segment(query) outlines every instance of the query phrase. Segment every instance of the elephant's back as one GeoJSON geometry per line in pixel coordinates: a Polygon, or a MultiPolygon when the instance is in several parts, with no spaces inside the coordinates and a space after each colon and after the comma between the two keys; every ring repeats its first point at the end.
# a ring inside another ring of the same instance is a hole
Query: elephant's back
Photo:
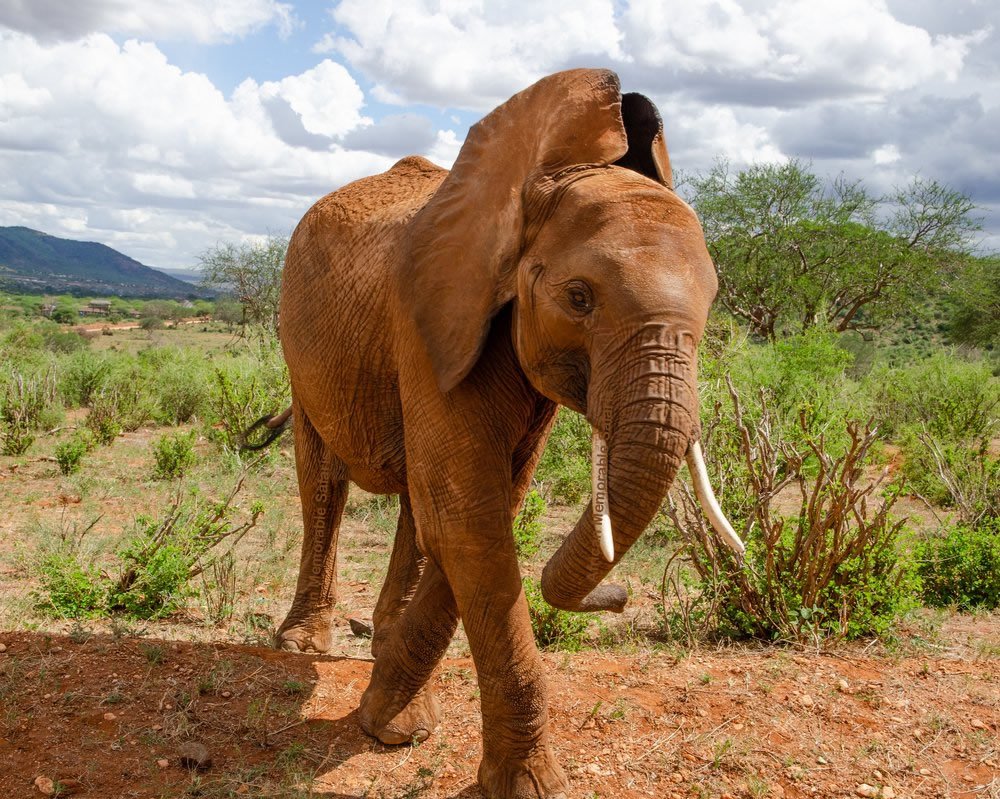
{"type": "Polygon", "coordinates": [[[284,273],[280,309],[280,334],[296,398],[316,428],[346,461],[385,459],[397,445],[384,439],[396,437],[393,427],[400,427],[397,370],[394,362],[390,299],[396,289],[391,283],[409,219],[425,204],[448,172],[422,158],[409,156],[386,172],[353,182],[319,200],[304,216],[290,240],[284,273]]]}

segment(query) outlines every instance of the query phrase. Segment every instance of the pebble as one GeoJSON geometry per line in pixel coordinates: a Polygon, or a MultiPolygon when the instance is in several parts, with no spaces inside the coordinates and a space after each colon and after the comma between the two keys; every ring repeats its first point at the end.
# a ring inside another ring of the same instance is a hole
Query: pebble
{"type": "Polygon", "coordinates": [[[158,724],[155,724],[150,728],[154,731],[158,731],[162,730],[162,726],[158,724]]]}
{"type": "Polygon", "coordinates": [[[986,729],[986,724],[979,719],[975,719],[970,723],[973,728],[981,730],[986,729]]]}
{"type": "Polygon", "coordinates": [[[0,654],[4,653],[7,651],[7,647],[4,643],[0,643],[0,654]]]}
{"type": "Polygon", "coordinates": [[[930,769],[926,768],[922,768],[918,771],[921,776],[931,776],[932,773],[930,769]]]}
{"type": "Polygon", "coordinates": [[[181,745],[178,749],[179,760],[182,766],[193,769],[203,770],[209,768],[212,763],[211,757],[206,746],[198,742],[190,741],[181,745]]]}
{"type": "Polygon", "coordinates": [[[221,696],[224,698],[228,698],[232,697],[232,693],[227,690],[222,692],[221,696]]]}
{"type": "Polygon", "coordinates": [[[803,707],[809,707],[813,706],[814,702],[813,698],[808,694],[804,694],[798,698],[800,703],[803,707]]]}
{"type": "Polygon", "coordinates": [[[882,787],[881,794],[881,799],[895,799],[896,795],[894,789],[890,786],[887,785],[882,787]]]}
{"type": "Polygon", "coordinates": [[[116,716],[115,714],[110,712],[105,712],[107,713],[104,713],[103,717],[105,721],[112,721],[116,720],[116,716]]]}
{"type": "Polygon", "coordinates": [[[157,765],[160,769],[166,769],[169,765],[169,760],[160,758],[156,761],[157,765]]]}
{"type": "Polygon", "coordinates": [[[855,790],[856,795],[862,797],[867,797],[870,799],[877,799],[880,795],[879,789],[866,783],[859,784],[855,790]]]}
{"type": "Polygon", "coordinates": [[[827,765],[828,763],[827,759],[823,756],[819,756],[816,758],[816,762],[821,765],[827,765]]]}
{"type": "Polygon", "coordinates": [[[44,776],[38,776],[34,781],[34,785],[37,789],[40,792],[44,795],[50,796],[55,793],[55,785],[53,780],[44,776]]]}
{"type": "Polygon", "coordinates": [[[849,690],[849,685],[847,681],[843,679],[840,679],[837,684],[838,690],[843,693],[847,693],[849,690]]]}

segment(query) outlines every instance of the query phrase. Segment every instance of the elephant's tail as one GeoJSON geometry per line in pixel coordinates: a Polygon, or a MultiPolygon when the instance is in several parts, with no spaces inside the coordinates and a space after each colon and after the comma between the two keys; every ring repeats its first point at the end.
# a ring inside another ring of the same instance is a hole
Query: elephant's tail
{"type": "Polygon", "coordinates": [[[256,451],[266,448],[272,443],[285,431],[292,419],[292,407],[290,406],[278,415],[266,415],[257,420],[239,435],[239,447],[241,451],[256,451]],[[264,427],[269,431],[263,441],[256,443],[250,443],[248,439],[255,431],[264,427]]]}

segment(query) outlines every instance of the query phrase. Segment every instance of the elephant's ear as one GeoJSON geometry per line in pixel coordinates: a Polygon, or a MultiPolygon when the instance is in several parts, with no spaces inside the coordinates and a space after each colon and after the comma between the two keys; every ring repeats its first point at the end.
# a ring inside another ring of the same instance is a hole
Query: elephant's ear
{"type": "Polygon", "coordinates": [[[628,150],[622,158],[616,161],[616,165],[631,169],[659,182],[673,190],[673,178],[660,115],[654,104],[644,95],[636,93],[628,93],[622,96],[622,107],[621,111],[628,141],[628,150]]]}
{"type": "Polygon", "coordinates": [[[548,175],[575,164],[613,164],[625,155],[629,145],[622,119],[619,77],[610,71],[581,69],[552,74],[508,100],[471,128],[451,172],[411,224],[409,259],[400,267],[400,291],[426,347],[441,391],[449,391],[470,372],[481,351],[492,317],[515,296],[515,270],[520,251],[522,223],[522,190],[530,175],[548,175]]]}

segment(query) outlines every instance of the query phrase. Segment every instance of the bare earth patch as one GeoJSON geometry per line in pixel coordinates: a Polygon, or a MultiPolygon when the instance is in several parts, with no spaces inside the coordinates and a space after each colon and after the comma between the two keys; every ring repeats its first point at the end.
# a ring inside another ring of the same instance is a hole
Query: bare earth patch
{"type": "MultiPolygon", "coordinates": [[[[1000,797],[1000,659],[977,655],[998,644],[999,619],[984,616],[948,633],[965,644],[932,656],[873,657],[860,648],[825,654],[771,649],[699,651],[678,659],[666,652],[545,654],[552,698],[552,727],[556,750],[578,797],[677,797],[854,796],[863,783],[884,797],[1000,797]]],[[[474,781],[480,755],[478,696],[471,659],[446,659],[434,678],[447,715],[430,740],[416,747],[386,747],[361,732],[355,711],[372,669],[359,641],[355,657],[312,657],[232,644],[187,643],[148,639],[51,635],[19,632],[0,635],[6,650],[0,657],[0,796],[42,795],[33,783],[41,775],[73,793],[97,797],[197,796],[480,797],[474,781]],[[201,770],[180,764],[185,742],[204,744],[212,764],[201,770]]]]}

